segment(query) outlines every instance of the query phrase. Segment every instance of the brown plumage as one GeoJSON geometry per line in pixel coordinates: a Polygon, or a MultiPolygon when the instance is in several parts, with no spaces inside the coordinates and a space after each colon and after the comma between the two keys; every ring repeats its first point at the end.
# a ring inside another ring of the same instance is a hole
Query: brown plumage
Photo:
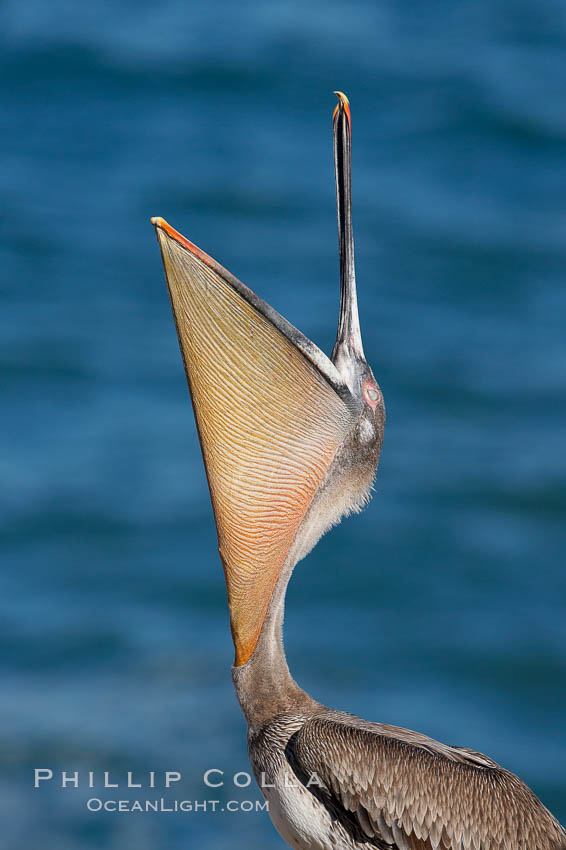
{"type": "Polygon", "coordinates": [[[566,832],[521,780],[478,752],[443,744],[409,730],[373,723],[324,707],[302,691],[290,675],[284,653],[282,633],[286,587],[294,567],[334,523],[366,503],[377,468],[386,418],[382,394],[363,353],[357,309],[350,193],[350,113],[347,98],[340,93],[333,124],[340,258],[341,303],[338,335],[331,359],[232,275],[160,219],[154,219],[160,245],[210,487],[226,581],[236,657],[232,680],[247,723],[250,761],[277,830],[294,850],[566,850],[566,832]]]}
{"type": "Polygon", "coordinates": [[[327,711],[316,715],[304,724],[294,737],[292,759],[304,776],[316,773],[324,785],[319,799],[333,800],[356,818],[366,836],[400,848],[405,845],[413,850],[435,850],[443,847],[455,850],[552,850],[565,847],[566,835],[558,823],[524,783],[487,757],[469,750],[447,746],[407,730],[364,722],[352,716],[327,711]]]}

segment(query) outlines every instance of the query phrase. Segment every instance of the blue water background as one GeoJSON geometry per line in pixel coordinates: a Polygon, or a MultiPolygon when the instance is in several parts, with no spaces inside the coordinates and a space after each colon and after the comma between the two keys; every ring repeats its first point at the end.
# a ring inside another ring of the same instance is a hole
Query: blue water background
{"type": "Polygon", "coordinates": [[[96,814],[86,811],[87,797],[256,800],[257,789],[233,789],[230,775],[248,769],[244,725],[230,684],[231,649],[223,581],[201,458],[150,215],[162,215],[329,351],[337,317],[338,287],[330,122],[336,87],[350,94],[353,116],[353,168],[357,264],[365,350],[386,397],[388,421],[376,493],[369,510],[336,528],[297,570],[289,590],[286,634],[290,665],[301,685],[328,704],[484,751],[524,778],[561,820],[566,820],[566,284],[566,11],[558,0],[452,2],[248,3],[5,1],[0,12],[2,223],[1,379],[2,383],[1,752],[2,847],[8,850],[143,850],[283,848],[265,813],[96,814]],[[180,770],[184,778],[177,792],[88,791],[87,770],[146,777],[149,771],[180,770]],[[34,767],[82,771],[79,790],[32,786],[34,767]],[[201,776],[210,767],[225,770],[227,786],[210,793],[201,776]]]}

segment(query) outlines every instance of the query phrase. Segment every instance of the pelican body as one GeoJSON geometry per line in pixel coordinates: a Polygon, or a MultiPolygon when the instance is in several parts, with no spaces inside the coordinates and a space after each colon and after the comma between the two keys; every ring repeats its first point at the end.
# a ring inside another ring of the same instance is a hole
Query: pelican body
{"type": "Polygon", "coordinates": [[[386,419],[382,393],[363,354],[357,306],[351,209],[351,117],[347,97],[339,92],[333,119],[341,294],[337,340],[330,358],[247,287],[160,218],[154,218],[209,484],[227,590],[235,657],[232,673],[237,697],[248,724],[248,755],[275,827],[294,850],[566,850],[566,832],[526,785],[486,756],[468,749],[444,745],[422,734],[374,722],[325,707],[303,691],[290,675],[284,652],[282,631],[286,588],[294,567],[334,523],[366,505],[377,468],[386,419]]]}

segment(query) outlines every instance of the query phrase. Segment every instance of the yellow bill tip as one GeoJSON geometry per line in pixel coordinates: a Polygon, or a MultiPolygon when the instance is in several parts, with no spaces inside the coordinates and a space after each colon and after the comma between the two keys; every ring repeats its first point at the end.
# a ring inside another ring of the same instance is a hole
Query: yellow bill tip
{"type": "Polygon", "coordinates": [[[351,117],[349,101],[347,96],[342,92],[336,89],[333,93],[338,97],[338,103],[334,111],[333,116],[333,120],[335,120],[340,110],[343,110],[346,115],[349,125],[351,129],[351,117]]]}
{"type": "Polygon", "coordinates": [[[344,105],[345,106],[349,105],[349,101],[347,96],[342,92],[336,89],[333,93],[338,97],[340,103],[344,105]]]}

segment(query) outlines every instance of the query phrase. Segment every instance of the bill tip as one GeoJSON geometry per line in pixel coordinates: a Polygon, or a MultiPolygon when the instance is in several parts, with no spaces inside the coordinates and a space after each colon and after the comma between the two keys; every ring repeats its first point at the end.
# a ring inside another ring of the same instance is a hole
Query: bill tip
{"type": "Polygon", "coordinates": [[[349,124],[351,124],[351,118],[349,102],[348,97],[342,92],[336,89],[333,93],[338,97],[338,103],[334,111],[333,116],[333,120],[336,120],[337,114],[341,111],[346,114],[347,119],[349,124]]]}
{"type": "Polygon", "coordinates": [[[347,96],[342,92],[336,89],[333,93],[337,96],[340,104],[345,106],[349,105],[349,101],[347,96]]]}

